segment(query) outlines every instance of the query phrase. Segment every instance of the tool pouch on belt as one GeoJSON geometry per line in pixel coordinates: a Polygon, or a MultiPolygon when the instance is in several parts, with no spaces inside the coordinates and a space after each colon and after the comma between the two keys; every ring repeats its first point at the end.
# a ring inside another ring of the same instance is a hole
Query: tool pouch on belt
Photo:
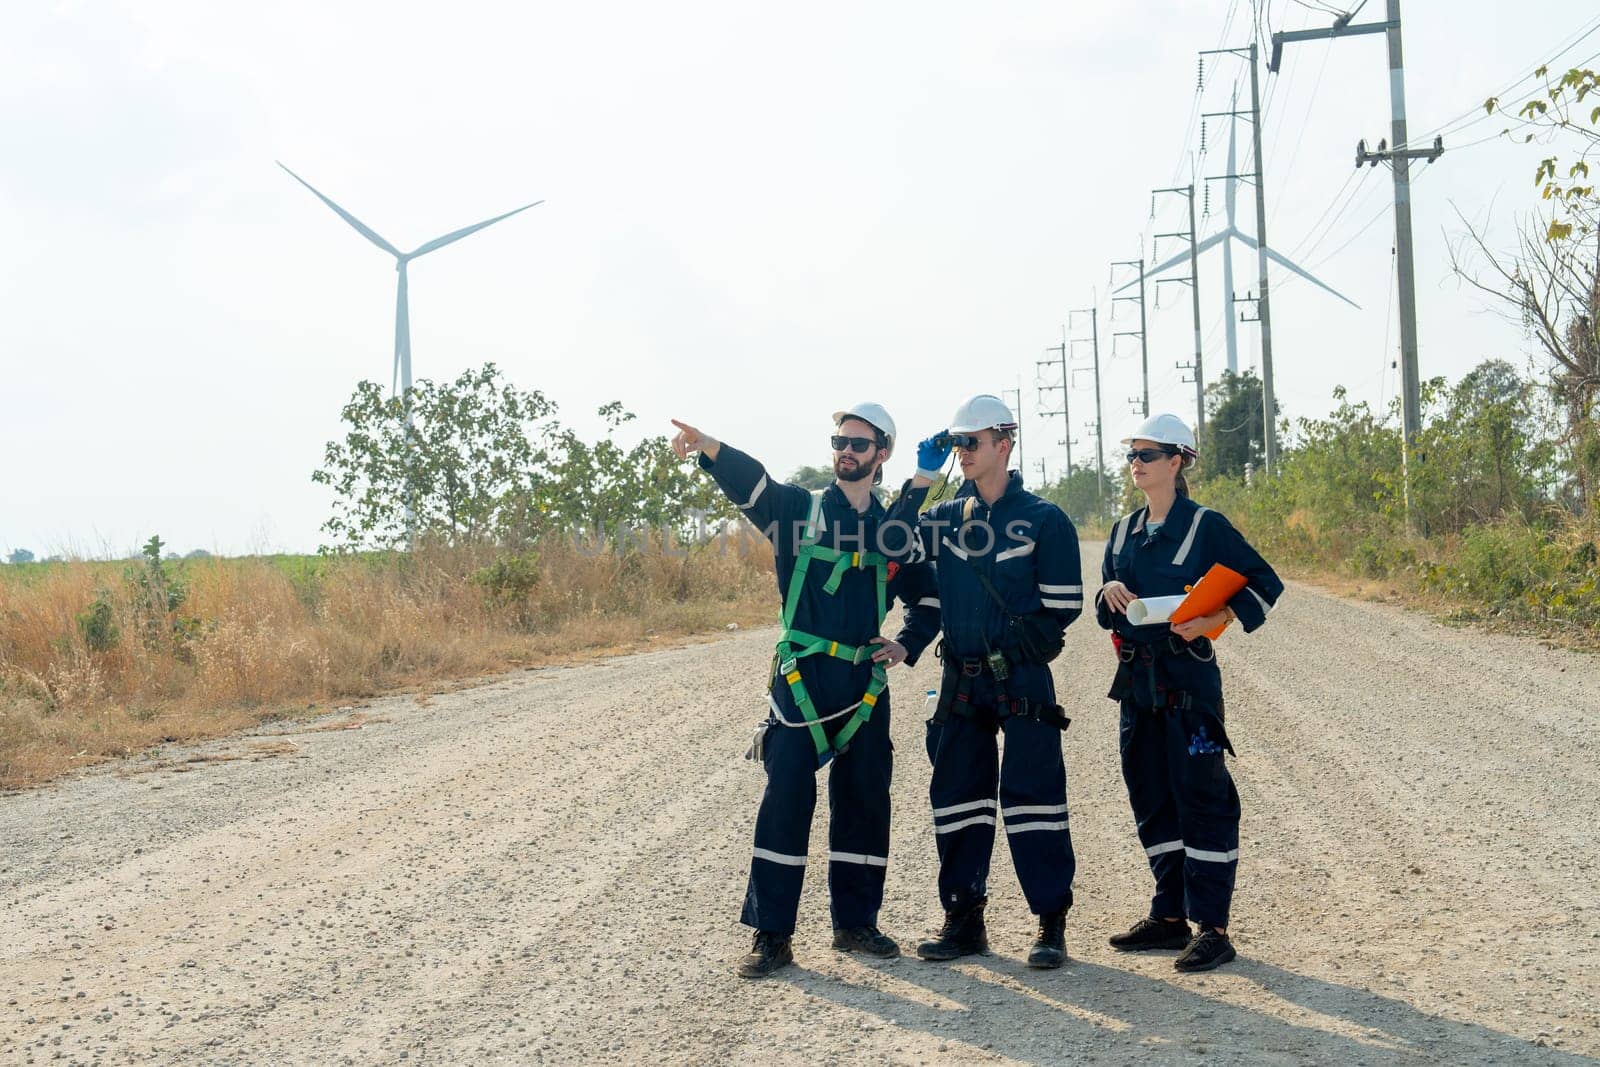
{"type": "Polygon", "coordinates": [[[980,568],[974,565],[971,569],[989,595],[1000,608],[1004,616],[1009,637],[1008,645],[1016,650],[1020,658],[1031,663],[1046,664],[1058,657],[1064,648],[1064,627],[1051,615],[1043,611],[1022,615],[1012,614],[998,591],[980,568]]]}
{"type": "Polygon", "coordinates": [[[1057,658],[1064,649],[1064,629],[1055,617],[1043,612],[1019,616],[1008,616],[1008,625],[1014,644],[1024,659],[1031,663],[1046,664],[1057,658]]]}

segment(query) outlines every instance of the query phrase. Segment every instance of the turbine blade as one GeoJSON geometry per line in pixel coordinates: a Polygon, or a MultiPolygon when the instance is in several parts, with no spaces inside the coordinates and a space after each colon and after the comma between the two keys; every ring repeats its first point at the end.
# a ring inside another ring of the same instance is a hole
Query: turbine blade
{"type": "MultiPolygon", "coordinates": [[[[1144,275],[1147,279],[1188,261],[1190,255],[1186,250],[1146,270],[1144,275]]],[[[1221,243],[1229,233],[1225,230],[1199,241],[1196,247],[1196,256],[1221,243]]],[[[1119,293],[1126,289],[1137,286],[1139,280],[1136,278],[1113,291],[1119,293]]]]}
{"type": "Polygon", "coordinates": [[[1201,240],[1196,247],[1196,255],[1202,254],[1206,251],[1223,243],[1229,235],[1228,231],[1224,230],[1201,240]]]}
{"type": "Polygon", "coordinates": [[[350,225],[374,244],[398,258],[402,258],[402,253],[374,231],[323,194],[280,162],[277,165],[316,196],[350,225]]]}
{"type": "Polygon", "coordinates": [[[1357,304],[1284,257],[1269,248],[1266,253],[1268,259],[1353,307],[1359,309],[1360,305],[1357,304]]]}
{"type": "Polygon", "coordinates": [[[408,258],[416,258],[450,244],[480,230],[544,202],[541,200],[518,208],[514,210],[453,232],[425,243],[413,251],[408,258]]]}

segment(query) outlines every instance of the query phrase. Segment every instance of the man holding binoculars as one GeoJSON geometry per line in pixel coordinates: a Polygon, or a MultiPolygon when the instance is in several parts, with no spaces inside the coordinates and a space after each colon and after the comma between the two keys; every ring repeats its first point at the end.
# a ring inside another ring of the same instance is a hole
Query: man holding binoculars
{"type": "Polygon", "coordinates": [[[1076,528],[1057,506],[1023,489],[1020,473],[1008,470],[1017,424],[1011,410],[995,395],[977,395],[960,405],[947,430],[919,444],[917,474],[890,513],[917,528],[915,551],[935,560],[942,627],[943,680],[936,712],[927,725],[927,751],[934,767],[930,789],[940,866],[939,895],[946,917],[938,935],[917,947],[921,958],[942,961],[988,950],[984,911],[997,816],[1002,816],[1020,885],[1040,927],[1027,962],[1032,967],[1058,968],[1065,959],[1064,921],[1071,904],[1075,860],[1069,831],[1061,734],[1068,724],[1056,699],[1048,663],[1061,651],[1063,629],[1081,614],[1084,599],[1076,528]],[[955,497],[916,515],[953,447],[964,479],[955,497]],[[1006,739],[1002,761],[996,736],[1003,731],[1006,739]]]}

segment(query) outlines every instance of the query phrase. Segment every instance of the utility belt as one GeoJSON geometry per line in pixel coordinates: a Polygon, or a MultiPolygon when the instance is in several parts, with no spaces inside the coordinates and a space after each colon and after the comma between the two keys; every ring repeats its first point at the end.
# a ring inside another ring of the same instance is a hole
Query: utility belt
{"type": "Polygon", "coordinates": [[[1196,706],[1192,692],[1159,684],[1157,677],[1157,662],[1186,657],[1200,663],[1212,663],[1215,658],[1215,650],[1210,640],[1202,636],[1189,643],[1171,632],[1156,642],[1146,643],[1133,643],[1114,632],[1112,638],[1119,664],[1108,698],[1120,701],[1131,697],[1137,706],[1150,708],[1187,710],[1196,706]]]}
{"type": "Polygon", "coordinates": [[[1002,721],[1008,718],[1030,718],[1066,730],[1071,722],[1059,704],[1010,695],[1008,684],[1015,664],[1033,662],[1018,652],[992,651],[981,657],[962,658],[948,653],[942,640],[935,650],[943,665],[943,676],[939,697],[932,721],[944,725],[952,715],[973,721],[992,734],[997,732],[1002,721]],[[986,676],[993,682],[994,698],[980,705],[973,696],[979,680],[986,676]]]}

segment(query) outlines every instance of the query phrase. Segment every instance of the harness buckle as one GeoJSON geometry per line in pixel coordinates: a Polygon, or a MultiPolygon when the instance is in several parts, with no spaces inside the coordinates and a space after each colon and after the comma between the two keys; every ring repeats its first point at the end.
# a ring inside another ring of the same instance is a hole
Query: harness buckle
{"type": "Polygon", "coordinates": [[[989,651],[984,659],[993,677],[999,682],[1005,682],[1009,677],[1009,664],[1003,652],[997,651],[989,651]]]}

